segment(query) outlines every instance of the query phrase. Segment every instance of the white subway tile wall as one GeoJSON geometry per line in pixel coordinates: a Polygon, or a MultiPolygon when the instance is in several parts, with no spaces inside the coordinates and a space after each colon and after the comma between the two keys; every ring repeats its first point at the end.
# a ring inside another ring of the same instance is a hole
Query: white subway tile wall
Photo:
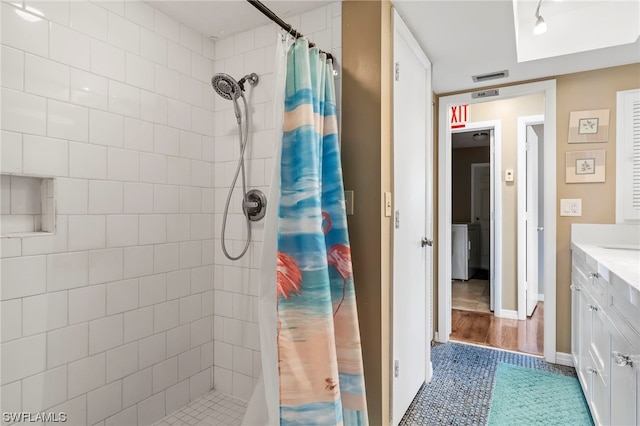
{"type": "MultiPolygon", "coordinates": [[[[54,236],[2,239],[2,371],[1,375],[3,411],[66,411],[70,424],[150,424],[212,389],[213,383],[213,207],[202,208],[202,191],[213,189],[214,102],[203,102],[203,92],[213,92],[208,82],[213,69],[212,42],[143,2],[56,1],[52,2],[2,2],[2,172],[56,177],[57,228],[54,236]],[[27,5],[43,12],[31,22],[22,19],[16,11],[31,16],[27,5]]],[[[15,211],[25,215],[34,213],[27,199],[6,198],[15,211]]]]}
{"type": "MultiPolygon", "coordinates": [[[[261,371],[257,311],[260,254],[263,223],[253,224],[254,243],[244,260],[228,262],[220,250],[220,227],[224,203],[239,153],[233,104],[216,96],[209,83],[213,72],[226,72],[238,79],[251,72],[259,73],[261,84],[247,91],[251,106],[247,170],[249,184],[268,193],[275,142],[273,95],[275,45],[278,31],[274,23],[214,42],[146,3],[137,1],[97,2],[60,0],[53,2],[1,2],[2,11],[2,173],[38,174],[56,178],[56,235],[1,239],[2,368],[1,376],[3,411],[66,411],[70,424],[89,425],[153,424],[214,388],[247,401],[261,371]],[[33,16],[30,6],[43,12],[33,16]]],[[[287,19],[340,61],[341,6],[337,3],[287,19]]],[[[228,243],[233,254],[241,250],[245,233],[237,189],[229,220],[228,243]]],[[[211,418],[224,422],[223,411],[211,411],[211,418]]]]}
{"type": "MultiPolygon", "coordinates": [[[[206,194],[215,211],[214,229],[214,317],[213,329],[214,349],[214,388],[244,400],[249,399],[261,371],[257,302],[263,222],[252,223],[252,248],[242,260],[233,262],[226,259],[220,247],[222,217],[228,189],[236,167],[239,153],[237,137],[238,130],[232,103],[216,96],[214,100],[215,111],[213,156],[214,160],[213,178],[215,190],[206,194]]],[[[254,71],[259,74],[260,80],[257,86],[248,89],[251,113],[251,129],[246,156],[247,177],[250,188],[257,188],[268,194],[271,179],[276,135],[273,103],[275,48],[279,30],[276,25],[271,24],[215,41],[214,72],[224,72],[237,79],[254,71]]],[[[340,89],[341,37],[341,4],[335,3],[301,15],[285,18],[288,22],[325,50],[333,54],[337,71],[336,90],[340,89]]],[[[241,250],[246,233],[239,201],[232,204],[226,235],[227,244],[233,255],[241,250]]],[[[242,191],[236,190],[234,195],[238,201],[242,191]]],[[[340,114],[340,94],[338,93],[338,113],[340,114]]],[[[202,192],[204,206],[205,192],[202,192]]]]}

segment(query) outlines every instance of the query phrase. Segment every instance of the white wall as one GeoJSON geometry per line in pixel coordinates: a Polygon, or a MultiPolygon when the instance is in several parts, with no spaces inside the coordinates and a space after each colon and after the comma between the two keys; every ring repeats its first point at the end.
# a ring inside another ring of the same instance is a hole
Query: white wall
{"type": "Polygon", "coordinates": [[[2,313],[2,412],[64,411],[69,415],[68,424],[149,424],[213,387],[213,227],[214,95],[210,85],[214,55],[214,43],[143,2],[117,1],[94,3],[77,1],[25,2],[26,10],[2,2],[2,172],[55,177],[57,189],[57,229],[54,236],[2,239],[2,284],[0,297],[2,313]],[[28,14],[29,6],[41,10],[43,17],[28,14]],[[24,20],[18,12],[35,21],[24,20]]]}
{"type": "MultiPolygon", "coordinates": [[[[216,196],[215,200],[214,343],[214,384],[215,388],[246,400],[250,397],[261,370],[259,334],[257,319],[257,302],[263,221],[253,223],[252,245],[248,255],[238,262],[227,261],[220,248],[220,234],[224,205],[239,153],[236,121],[231,102],[216,96],[215,105],[215,155],[214,176],[216,196]]],[[[214,72],[224,72],[238,79],[252,71],[260,76],[260,83],[248,92],[248,99],[251,106],[251,131],[246,155],[248,188],[257,188],[268,194],[272,171],[276,132],[275,130],[273,104],[275,45],[279,31],[276,25],[271,24],[216,41],[214,72]]],[[[324,50],[333,53],[336,62],[335,67],[340,72],[341,44],[341,3],[335,3],[285,20],[324,50]]],[[[241,191],[236,189],[226,239],[232,255],[239,253],[243,244],[243,218],[239,210],[241,191]]],[[[336,79],[336,89],[339,94],[341,72],[336,79]]],[[[338,114],[340,114],[340,98],[338,93],[338,114]]]]}
{"type": "MultiPolygon", "coordinates": [[[[247,400],[260,371],[258,329],[255,318],[260,242],[252,244],[249,255],[238,263],[227,262],[220,249],[220,225],[226,195],[239,152],[232,103],[217,97],[209,84],[213,72],[226,72],[237,78],[251,71],[260,74],[261,82],[249,95],[252,128],[247,163],[249,186],[268,190],[274,145],[273,72],[276,27],[273,23],[214,43],[145,3],[130,1],[89,2],[77,0],[49,2],[2,3],[2,157],[0,173],[54,177],[56,182],[57,228],[54,235],[2,239],[0,292],[2,372],[2,411],[63,411],[69,415],[69,424],[109,425],[150,424],[214,387],[247,400]],[[28,6],[41,10],[43,17],[28,15],[28,6]],[[19,17],[18,10],[36,21],[31,23],[19,17]]],[[[286,20],[340,60],[341,8],[339,3],[286,20]]],[[[228,235],[232,247],[241,245],[241,215],[235,202],[228,235]]],[[[261,224],[254,224],[254,240],[261,241],[261,224]]]]}

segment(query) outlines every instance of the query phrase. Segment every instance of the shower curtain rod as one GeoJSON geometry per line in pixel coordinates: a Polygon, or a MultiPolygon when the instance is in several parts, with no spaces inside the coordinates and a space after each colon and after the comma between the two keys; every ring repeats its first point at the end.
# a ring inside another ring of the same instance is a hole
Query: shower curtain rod
{"type": "MultiPolygon", "coordinates": [[[[283,20],[260,1],[258,0],[246,0],[267,17],[271,20],[277,24],[289,34],[297,39],[305,36],[294,29],[291,25],[287,23],[283,20]]],[[[321,53],[325,53],[327,56],[327,58],[333,61],[333,57],[330,53],[320,50],[321,53]]],[[[308,45],[313,48],[316,44],[310,41],[308,45]]]]}

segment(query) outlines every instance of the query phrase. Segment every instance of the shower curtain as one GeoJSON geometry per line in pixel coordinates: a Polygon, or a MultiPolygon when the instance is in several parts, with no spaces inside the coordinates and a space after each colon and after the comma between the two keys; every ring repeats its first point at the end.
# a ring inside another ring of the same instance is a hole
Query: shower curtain
{"type": "Polygon", "coordinates": [[[278,350],[280,425],[368,425],[362,358],[347,225],[339,147],[332,63],[315,47],[310,49],[308,40],[301,38],[294,42],[287,55],[283,133],[280,166],[280,193],[277,235],[277,346],[278,350]]]}

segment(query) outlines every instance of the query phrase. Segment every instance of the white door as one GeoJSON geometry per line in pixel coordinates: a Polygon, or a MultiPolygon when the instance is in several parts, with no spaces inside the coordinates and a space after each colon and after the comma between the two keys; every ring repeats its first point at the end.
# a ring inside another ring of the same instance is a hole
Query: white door
{"type": "Polygon", "coordinates": [[[526,159],[525,163],[526,171],[525,175],[526,181],[525,222],[525,248],[526,252],[525,273],[527,290],[526,291],[526,315],[531,317],[538,301],[538,237],[537,233],[538,223],[538,138],[532,126],[528,125],[526,131],[526,159]]]}
{"type": "Polygon", "coordinates": [[[427,278],[431,275],[427,265],[427,255],[432,248],[422,244],[422,239],[427,236],[427,195],[426,176],[431,176],[431,171],[426,174],[427,154],[427,130],[431,132],[429,63],[409,31],[396,13],[394,23],[394,60],[397,70],[394,83],[394,140],[393,151],[394,161],[393,184],[394,197],[393,270],[393,308],[392,317],[393,348],[392,391],[392,424],[397,425],[428,375],[429,347],[427,307],[430,291],[427,278]]]}
{"type": "Polygon", "coordinates": [[[526,122],[526,117],[521,117],[519,125],[524,125],[524,132],[518,134],[522,138],[518,142],[518,174],[517,178],[518,202],[518,284],[519,290],[518,295],[524,299],[518,303],[518,319],[525,319],[525,316],[531,316],[538,302],[538,156],[538,137],[530,124],[526,122]]]}

